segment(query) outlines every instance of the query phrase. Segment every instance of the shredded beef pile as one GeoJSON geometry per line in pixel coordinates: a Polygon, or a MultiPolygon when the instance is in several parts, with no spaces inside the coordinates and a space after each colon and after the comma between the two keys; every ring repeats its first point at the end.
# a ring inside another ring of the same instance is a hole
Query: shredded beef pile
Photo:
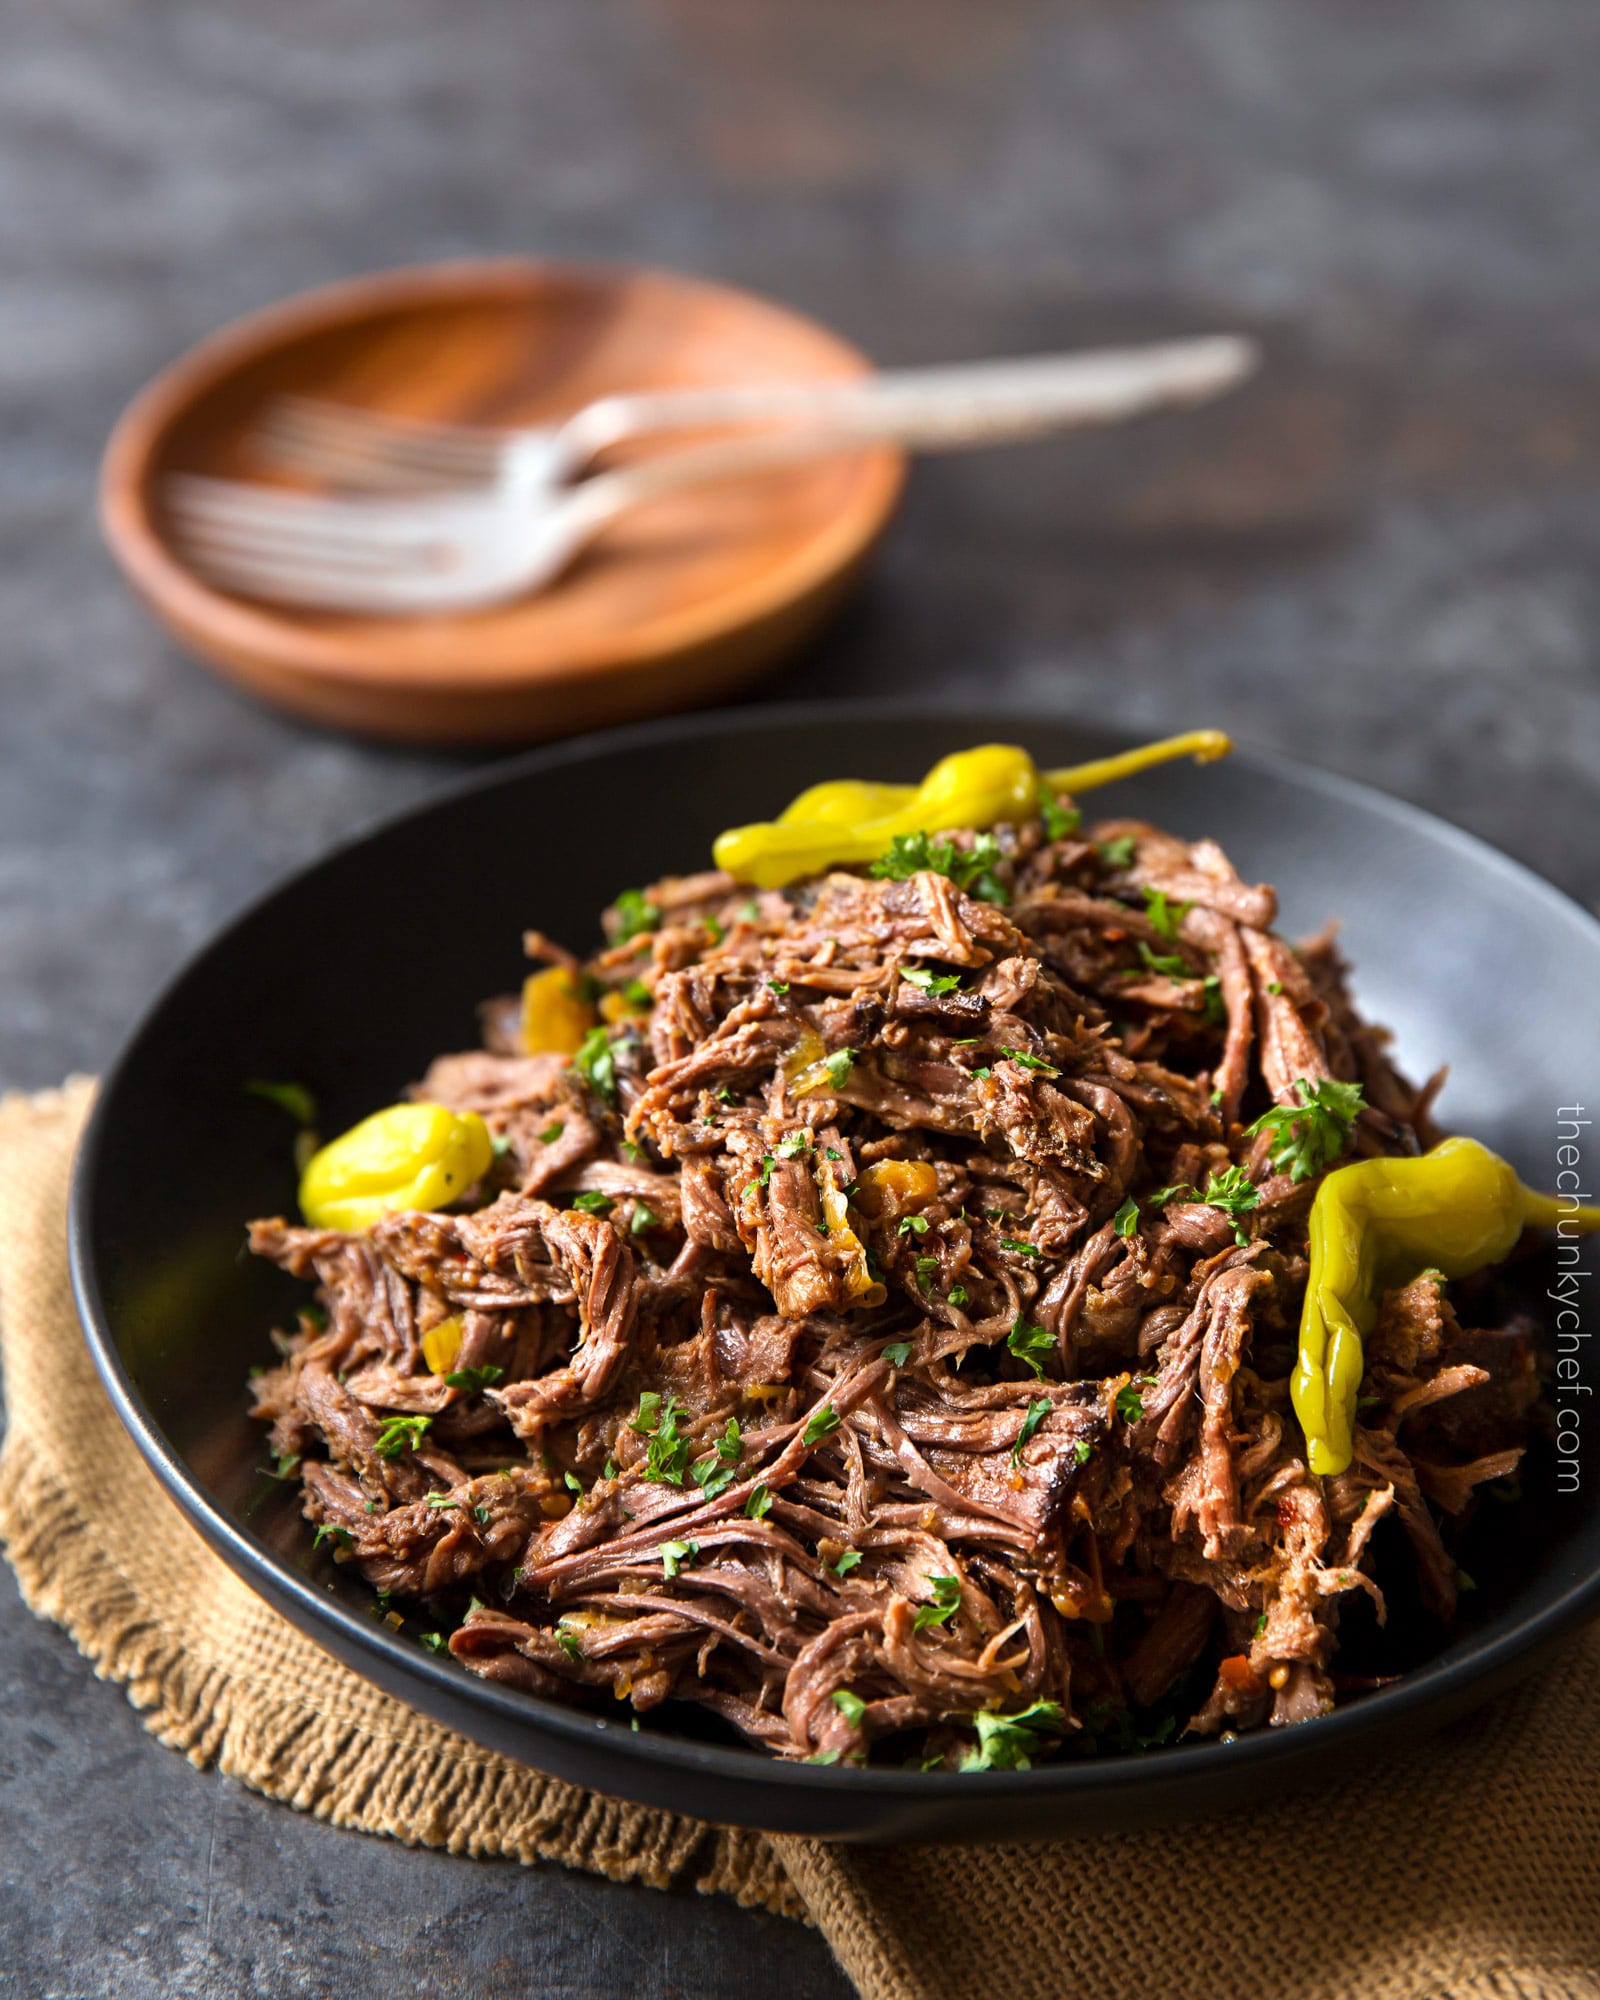
{"type": "Polygon", "coordinates": [[[1437,1523],[1515,1467],[1539,1391],[1531,1326],[1463,1330],[1441,1285],[1426,1277],[1389,1296],[1369,1346],[1353,1467],[1335,1479],[1310,1475],[1288,1391],[1306,1270],[1306,1215],[1318,1180],[1280,1172],[1254,1118],[1328,1078],[1359,1083],[1364,1101],[1341,1156],[1408,1153],[1433,1142],[1427,1100],[1389,1066],[1382,1034],[1357,1018],[1329,938],[1294,949],[1273,934],[1274,892],[1242,882],[1218,847],[1116,820],[1084,834],[1066,813],[931,848],[932,865],[890,880],[846,871],[761,893],[719,874],[664,881],[607,913],[610,944],[583,968],[535,933],[531,954],[572,968],[612,1024],[572,1057],[519,1052],[512,1002],[486,1008],[486,1049],[440,1058],[412,1094],[486,1119],[499,1148],[491,1176],[454,1212],[391,1214],[364,1236],[258,1221],[252,1248],[320,1289],[257,1392],[257,1410],[335,1561],[357,1565],[390,1615],[444,1628],[454,1658],[481,1676],[567,1701],[698,1702],[779,1756],[997,1768],[1065,1748],[1136,1744],[1164,1701],[1190,1732],[1215,1733],[1315,1717],[1347,1690],[1333,1670],[1341,1598],[1371,1596],[1374,1528],[1393,1515],[1410,1539],[1425,1604],[1448,1617],[1459,1577],[1437,1523]],[[462,1340],[448,1379],[429,1370],[422,1338],[454,1315],[462,1340]],[[1257,1192],[1222,1208],[1197,1195],[1234,1167],[1257,1192]]]}

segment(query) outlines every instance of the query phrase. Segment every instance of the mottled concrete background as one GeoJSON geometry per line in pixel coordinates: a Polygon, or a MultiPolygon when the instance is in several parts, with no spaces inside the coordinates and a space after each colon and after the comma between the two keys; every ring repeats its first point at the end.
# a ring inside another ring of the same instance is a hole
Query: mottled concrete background
{"type": "MultiPolygon", "coordinates": [[[[1600,370],[1600,13],[1586,0],[1416,0],[1406,8],[1274,0],[552,0],[451,5],[379,0],[12,0],[0,50],[0,1083],[34,1086],[106,1060],[133,1008],[224,913],[284,868],[463,767],[310,734],[222,690],[155,634],[98,548],[90,495],[98,448],[122,401],[175,352],[238,311],[362,267],[477,251],[643,257],[748,283],[829,318],[887,362],[1019,350],[1107,336],[1246,324],[1268,341],[1267,375],[1227,408],[1123,434],[923,467],[878,575],[831,636],[771,690],[799,694],[988,689],[1155,730],[1200,719],[1376,781],[1478,829],[1591,901],[1599,894],[1600,370]]],[[[7,1596],[0,1617],[0,1963],[22,1995],[712,1995],[827,1996],[844,1990],[815,1938],[716,1904],[442,1859],[330,1832],[189,1768],[146,1742],[127,1707],[7,1596]]]]}

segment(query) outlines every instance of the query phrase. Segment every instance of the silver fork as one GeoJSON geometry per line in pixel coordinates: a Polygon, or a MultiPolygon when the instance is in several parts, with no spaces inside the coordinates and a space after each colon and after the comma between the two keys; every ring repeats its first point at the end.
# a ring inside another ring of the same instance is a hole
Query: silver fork
{"type": "Polygon", "coordinates": [[[1000,442],[1085,424],[1116,421],[1154,408],[1205,401],[1240,381],[1256,364],[1254,345],[1228,335],[1199,341],[986,367],[978,384],[973,370],[939,370],[837,403],[825,421],[688,447],[551,491],[457,490],[411,499],[314,498],[231,481],[185,476],[169,480],[166,496],[177,540],[195,570],[220,587],[260,598],[360,613],[440,613],[480,607],[537,591],[552,582],[596,536],[626,513],[665,495],[877,441],[935,450],[1000,442]]]}
{"type": "Polygon", "coordinates": [[[501,429],[465,426],[371,411],[311,398],[283,397],[269,405],[249,443],[262,463],[354,490],[398,492],[487,487],[528,495],[569,485],[606,449],[622,442],[665,433],[755,422],[830,427],[854,422],[872,406],[897,411],[941,405],[957,413],[978,403],[1017,408],[1097,369],[1105,381],[1124,364],[1225,369],[1245,345],[1231,336],[1125,350],[896,371],[856,379],[728,384],[611,394],[592,401],[556,424],[501,429]]]}

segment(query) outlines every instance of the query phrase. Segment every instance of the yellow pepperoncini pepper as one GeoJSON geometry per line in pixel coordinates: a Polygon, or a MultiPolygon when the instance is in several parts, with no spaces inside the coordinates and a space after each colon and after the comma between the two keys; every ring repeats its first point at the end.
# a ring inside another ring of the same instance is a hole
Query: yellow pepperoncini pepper
{"type": "Polygon", "coordinates": [[[988,828],[1004,820],[1025,819],[1038,812],[1042,794],[1079,793],[1185,755],[1206,763],[1229,753],[1233,745],[1225,734],[1211,730],[1192,732],[1083,765],[1041,774],[1024,749],[990,744],[946,757],[916,787],[843,780],[819,784],[799,795],[774,823],[758,823],[724,832],[713,845],[717,866],[762,888],[776,888],[835,864],[860,864],[880,859],[897,836],[919,832],[934,834],[958,828],[988,828]]]}
{"type": "Polygon", "coordinates": [[[453,1370],[459,1357],[464,1337],[464,1329],[460,1316],[450,1315],[430,1328],[421,1338],[420,1344],[423,1356],[431,1372],[443,1376],[453,1370]]]}
{"type": "Polygon", "coordinates": [[[457,1200],[486,1173],[494,1154],[488,1127],[476,1113],[455,1113],[439,1105],[404,1103],[376,1112],[317,1152],[307,1164],[300,1183],[299,1200],[304,1217],[312,1226],[361,1233],[391,1211],[439,1209],[457,1200]]]}
{"type": "Polygon", "coordinates": [[[530,1054],[548,1053],[575,1054],[596,1022],[595,1009],[587,1003],[575,975],[566,966],[554,965],[528,976],[523,985],[520,1028],[523,1049],[530,1054]]]}
{"type": "Polygon", "coordinates": [[[1311,1470],[1324,1476],[1343,1472],[1352,1460],[1356,1400],[1363,1372],[1363,1338],[1372,1330],[1384,1292],[1431,1269],[1456,1279],[1505,1259],[1525,1226],[1552,1227],[1559,1221],[1586,1231],[1600,1228],[1600,1209],[1562,1203],[1524,1187],[1508,1163],[1472,1139],[1449,1138],[1421,1157],[1367,1159],[1332,1171],[1321,1183],[1312,1206],[1309,1225],[1310,1270],[1301,1320],[1299,1354],[1291,1383],[1292,1403],[1307,1440],[1311,1470]]]}

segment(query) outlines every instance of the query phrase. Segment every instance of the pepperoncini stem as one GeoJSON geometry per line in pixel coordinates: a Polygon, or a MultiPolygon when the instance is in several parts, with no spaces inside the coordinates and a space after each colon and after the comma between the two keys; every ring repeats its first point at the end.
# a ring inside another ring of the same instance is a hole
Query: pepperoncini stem
{"type": "Polygon", "coordinates": [[[990,827],[1004,820],[1026,819],[1038,811],[1042,783],[1053,793],[1082,791],[1187,754],[1205,763],[1226,754],[1233,746],[1220,731],[1197,731],[1084,765],[1041,776],[1028,753],[1016,746],[986,745],[945,757],[914,788],[847,779],[817,784],[801,794],[771,823],[757,823],[724,832],[713,845],[717,866],[761,888],[776,888],[832,865],[868,863],[881,857],[898,835],[990,827]]]}
{"type": "Polygon", "coordinates": [[[1234,747],[1230,737],[1218,730],[1199,730],[1174,736],[1107,758],[1045,774],[1045,781],[1054,792],[1075,794],[1111,783],[1167,762],[1191,756],[1197,764],[1208,764],[1229,755],[1234,747]]]}
{"type": "Polygon", "coordinates": [[[300,1183],[299,1200],[305,1220],[313,1226],[361,1234],[384,1215],[395,1211],[440,1209],[458,1200],[489,1170],[494,1148],[484,1120],[475,1113],[455,1113],[439,1105],[405,1103],[375,1113],[321,1149],[308,1162],[300,1183]]]}
{"type": "Polygon", "coordinates": [[[1508,1163],[1472,1139],[1452,1137],[1419,1158],[1364,1160],[1332,1171],[1318,1187],[1309,1222],[1310,1267],[1290,1396],[1307,1440],[1310,1469],[1325,1476],[1345,1471],[1353,1454],[1355,1408],[1364,1366],[1363,1342],[1375,1322],[1384,1292],[1432,1269],[1455,1279],[1505,1259],[1525,1226],[1591,1231],[1600,1228],[1600,1210],[1537,1193],[1523,1186],[1508,1163]]]}

